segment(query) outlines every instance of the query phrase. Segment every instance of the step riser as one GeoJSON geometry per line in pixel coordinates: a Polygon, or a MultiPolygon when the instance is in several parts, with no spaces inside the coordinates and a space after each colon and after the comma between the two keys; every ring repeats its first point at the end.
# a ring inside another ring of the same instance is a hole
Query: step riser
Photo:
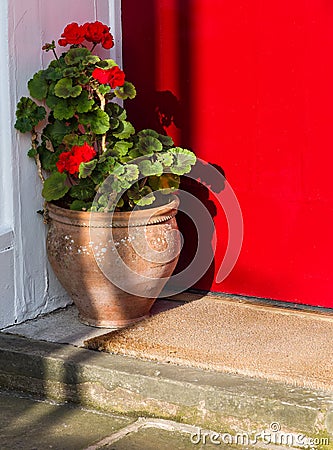
{"type": "Polygon", "coordinates": [[[246,431],[259,432],[270,428],[270,424],[277,422],[284,433],[295,432],[311,436],[333,434],[333,397],[331,393],[288,386],[263,380],[255,380],[241,376],[215,373],[144,361],[112,355],[105,355],[74,347],[30,340],[16,336],[2,335],[0,339],[0,387],[26,392],[60,402],[71,402],[100,411],[137,416],[158,417],[194,425],[221,433],[246,431]]]}

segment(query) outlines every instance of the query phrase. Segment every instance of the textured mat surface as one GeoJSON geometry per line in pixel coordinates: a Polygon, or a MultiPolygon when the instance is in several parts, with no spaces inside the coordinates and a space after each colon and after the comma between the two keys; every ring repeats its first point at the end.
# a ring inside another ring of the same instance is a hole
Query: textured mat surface
{"type": "Polygon", "coordinates": [[[322,388],[333,388],[333,316],[329,314],[322,314],[304,311],[297,311],[275,307],[265,306],[219,297],[207,296],[155,315],[131,327],[109,333],[86,341],[85,346],[91,349],[147,359],[252,376],[290,383],[295,385],[322,388]]]}

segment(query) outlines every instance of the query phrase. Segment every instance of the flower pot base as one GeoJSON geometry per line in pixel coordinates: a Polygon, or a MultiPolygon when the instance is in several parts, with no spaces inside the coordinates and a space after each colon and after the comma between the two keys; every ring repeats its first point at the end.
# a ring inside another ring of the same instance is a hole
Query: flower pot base
{"type": "Polygon", "coordinates": [[[106,320],[100,319],[98,320],[89,318],[81,315],[83,314],[79,314],[78,317],[81,323],[98,328],[105,328],[117,330],[132,325],[149,317],[149,315],[145,315],[134,319],[128,320],[106,320]]]}

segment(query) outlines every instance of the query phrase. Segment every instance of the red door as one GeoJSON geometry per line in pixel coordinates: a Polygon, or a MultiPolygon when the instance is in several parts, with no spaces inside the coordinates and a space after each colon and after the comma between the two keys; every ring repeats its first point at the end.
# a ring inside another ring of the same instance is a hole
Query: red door
{"type": "MultiPolygon", "coordinates": [[[[143,0],[139,2],[123,0],[122,7],[124,67],[128,78],[137,86],[138,98],[127,104],[131,119],[137,127],[159,127],[172,136],[178,144],[193,149],[200,158],[223,169],[241,207],[244,223],[244,238],[241,253],[231,274],[220,283],[215,279],[226,250],[228,230],[225,214],[212,194],[206,203],[211,205],[217,240],[213,263],[204,277],[196,283],[195,288],[329,307],[333,307],[332,259],[333,241],[332,228],[333,220],[332,157],[333,143],[333,3],[326,0],[283,0],[276,2],[257,0],[143,0]]],[[[183,267],[192,258],[193,236],[182,254],[183,267]]]]}

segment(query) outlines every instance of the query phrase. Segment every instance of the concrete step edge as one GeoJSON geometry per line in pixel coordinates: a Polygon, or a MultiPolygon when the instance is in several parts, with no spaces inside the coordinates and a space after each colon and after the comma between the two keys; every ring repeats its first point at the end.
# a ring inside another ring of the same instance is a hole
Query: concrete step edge
{"type": "Polygon", "coordinates": [[[249,378],[241,375],[220,373],[180,366],[140,360],[134,358],[105,354],[68,345],[55,344],[2,333],[0,337],[0,387],[17,390],[62,402],[72,402],[97,410],[134,416],[156,417],[200,427],[222,433],[249,432],[254,433],[269,429],[273,432],[294,433],[302,433],[310,437],[330,437],[333,443],[333,397],[332,392],[314,389],[307,389],[261,379],[249,378]]]}

